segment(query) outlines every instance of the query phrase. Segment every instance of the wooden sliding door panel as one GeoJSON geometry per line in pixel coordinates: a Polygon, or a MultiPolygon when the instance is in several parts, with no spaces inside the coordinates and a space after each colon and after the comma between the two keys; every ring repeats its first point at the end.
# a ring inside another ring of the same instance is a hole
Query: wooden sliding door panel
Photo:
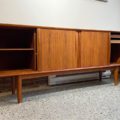
{"type": "Polygon", "coordinates": [[[109,54],[110,45],[109,32],[104,32],[92,31],[94,32],[90,31],[82,31],[80,34],[80,39],[81,37],[80,41],[81,49],[81,67],[86,67],[97,66],[101,66],[109,64],[110,60],[109,59],[110,55],[109,57],[110,52],[109,54]]]}
{"type": "Polygon", "coordinates": [[[38,29],[38,70],[43,71],[57,70],[61,70],[75,68],[77,67],[77,63],[78,47],[78,33],[74,31],[61,30],[43,29],[38,29]]]}

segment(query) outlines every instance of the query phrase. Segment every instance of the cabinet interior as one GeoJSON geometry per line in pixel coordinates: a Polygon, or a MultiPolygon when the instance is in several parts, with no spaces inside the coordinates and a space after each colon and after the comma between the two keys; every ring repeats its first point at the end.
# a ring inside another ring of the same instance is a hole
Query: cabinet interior
{"type": "Polygon", "coordinates": [[[33,69],[34,63],[34,53],[36,48],[34,46],[35,37],[34,36],[35,30],[30,28],[31,29],[19,28],[0,28],[0,70],[8,70],[25,69],[33,69]]]}
{"type": "Polygon", "coordinates": [[[111,32],[111,63],[113,63],[118,62],[120,58],[120,53],[119,55],[120,51],[120,32],[111,32]]]}

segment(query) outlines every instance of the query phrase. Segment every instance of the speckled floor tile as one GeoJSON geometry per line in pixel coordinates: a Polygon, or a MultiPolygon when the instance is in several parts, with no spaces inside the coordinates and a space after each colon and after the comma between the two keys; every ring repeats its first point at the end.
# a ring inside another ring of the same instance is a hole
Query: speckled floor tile
{"type": "Polygon", "coordinates": [[[108,82],[103,81],[102,84],[98,82],[80,83],[72,85],[67,85],[63,86],[53,87],[51,89],[43,90],[39,90],[31,92],[26,92],[22,95],[24,95],[23,103],[21,104],[17,104],[15,96],[11,96],[10,94],[3,96],[0,97],[0,120],[120,120],[120,85],[116,86],[111,82],[106,83],[108,82]]]}

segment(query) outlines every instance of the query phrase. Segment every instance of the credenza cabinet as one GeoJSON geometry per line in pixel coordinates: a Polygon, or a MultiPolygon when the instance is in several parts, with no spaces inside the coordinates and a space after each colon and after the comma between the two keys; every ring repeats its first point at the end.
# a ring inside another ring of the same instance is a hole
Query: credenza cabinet
{"type": "MultiPolygon", "coordinates": [[[[85,70],[89,69],[93,67],[97,68],[111,65],[111,63],[116,63],[117,59],[119,58],[119,54],[115,54],[116,50],[119,51],[119,44],[111,44],[111,40],[111,36],[115,36],[113,32],[108,31],[90,30],[61,29],[57,28],[38,27],[28,26],[23,26],[1,25],[0,28],[0,71],[15,70],[32,70],[46,73],[46,75],[51,75],[48,73],[62,71],[79,69],[80,68],[85,70]]],[[[116,38],[115,40],[113,39],[112,41],[115,42],[116,38]]],[[[117,35],[119,34],[115,32],[117,35]]]]}
{"type": "Polygon", "coordinates": [[[110,63],[110,41],[109,37],[110,33],[109,32],[91,31],[83,31],[67,30],[63,30],[45,29],[38,29],[37,33],[38,39],[38,45],[37,43],[38,51],[38,70],[43,71],[51,71],[58,70],[71,69],[83,67],[102,66],[111,64],[110,63]]]}
{"type": "Polygon", "coordinates": [[[10,25],[0,24],[0,77],[10,77],[14,78],[12,81],[12,93],[15,94],[15,90],[17,87],[17,93],[18,103],[22,102],[22,80],[35,78],[37,77],[53,75],[69,74],[85,72],[91,72],[96,71],[100,73],[105,70],[109,69],[113,70],[114,74],[114,82],[116,86],[118,82],[118,77],[120,62],[120,32],[93,30],[70,29],[64,28],[55,28],[35,26],[17,25],[10,25]]]}

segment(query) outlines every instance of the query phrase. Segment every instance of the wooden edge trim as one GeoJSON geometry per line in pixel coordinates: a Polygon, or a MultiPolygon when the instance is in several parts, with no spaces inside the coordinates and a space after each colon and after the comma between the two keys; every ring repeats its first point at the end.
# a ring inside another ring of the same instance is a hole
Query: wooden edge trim
{"type": "MultiPolygon", "coordinates": [[[[107,30],[93,29],[85,29],[71,28],[57,27],[45,26],[33,25],[19,24],[12,24],[4,23],[0,23],[0,27],[11,28],[28,28],[33,29],[31,28],[35,29],[37,28],[41,28],[45,29],[43,28],[47,29],[45,28],[50,29],[55,29],[68,30],[74,30],[79,31],[83,30],[88,31],[99,31],[103,32],[101,31],[106,32],[115,32],[117,31],[107,30]]],[[[118,30],[117,32],[119,32],[118,30]]]]}
{"type": "Polygon", "coordinates": [[[15,76],[13,77],[20,76],[35,75],[45,76],[52,75],[54,75],[66,74],[79,73],[83,72],[96,71],[101,71],[105,70],[109,69],[107,70],[111,69],[115,69],[117,66],[119,69],[120,65],[120,64],[110,64],[112,65],[100,66],[92,67],[78,68],[73,69],[59,70],[51,71],[47,71],[41,72],[43,71],[28,70],[16,70],[2,71],[0,73],[0,77],[10,77],[15,76]]]}
{"type": "Polygon", "coordinates": [[[53,71],[47,72],[39,72],[34,74],[33,72],[33,74],[25,75],[22,76],[22,79],[29,79],[43,77],[51,75],[61,75],[72,74],[77,73],[75,74],[80,73],[85,73],[94,72],[98,72],[106,70],[113,70],[117,68],[119,68],[120,64],[118,67],[118,65],[114,65],[116,66],[106,67],[97,68],[85,69],[85,68],[80,70],[80,69],[69,70],[59,71],[55,71],[51,72],[53,71]]]}

